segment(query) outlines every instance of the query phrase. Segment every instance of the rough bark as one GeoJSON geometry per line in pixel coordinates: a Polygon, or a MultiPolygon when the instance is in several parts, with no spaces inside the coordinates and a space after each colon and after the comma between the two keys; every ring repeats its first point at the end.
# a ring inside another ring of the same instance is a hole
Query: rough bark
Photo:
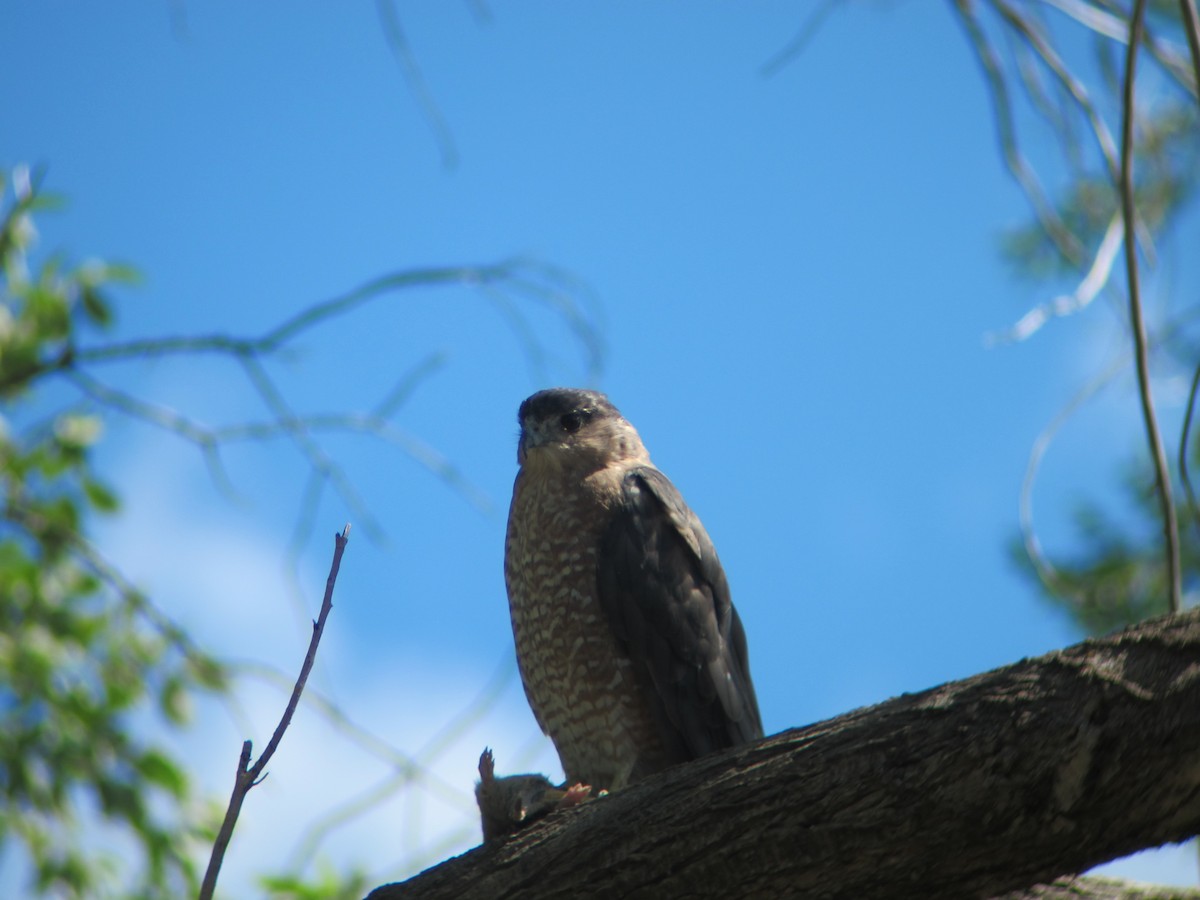
{"type": "Polygon", "coordinates": [[[1199,611],[1151,621],[1133,629],[781,734],[669,770],[611,795],[553,815],[498,846],[482,847],[438,865],[402,884],[383,886],[370,900],[445,898],[703,897],[922,898],[992,897],[1042,884],[1137,850],[1187,838],[1200,831],[1200,615],[1199,611]]]}
{"type": "Polygon", "coordinates": [[[1156,885],[1148,885],[1114,879],[1086,876],[1083,877],[1059,879],[1052,883],[1006,894],[996,900],[1197,900],[1200,896],[1200,889],[1185,889],[1156,885]]]}

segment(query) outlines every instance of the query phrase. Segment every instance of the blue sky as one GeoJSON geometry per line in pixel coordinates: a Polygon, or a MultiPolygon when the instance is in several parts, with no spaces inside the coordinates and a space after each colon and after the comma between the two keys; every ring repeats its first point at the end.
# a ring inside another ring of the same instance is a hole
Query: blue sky
{"type": "MultiPolygon", "coordinates": [[[[475,695],[512,651],[501,568],[505,511],[515,469],[515,410],[523,396],[550,384],[589,384],[607,391],[702,518],[718,547],[749,635],[753,672],[768,731],[796,726],[1063,646],[1079,636],[1007,561],[1025,462],[1038,432],[1120,346],[1120,306],[1104,301],[1018,345],[988,348],[983,339],[1052,293],[1012,277],[1000,261],[999,235],[1028,217],[1027,203],[1002,169],[983,80],[946,4],[844,5],[796,61],[770,79],[759,71],[802,24],[794,4],[548,4],[494,4],[486,21],[457,3],[401,3],[404,31],[453,139],[458,163],[448,168],[368,4],[179,4],[187,24],[172,23],[171,5],[81,6],[52,1],[0,9],[4,117],[0,164],[47,164],[49,188],[70,196],[69,211],[42,220],[42,248],[134,262],[146,281],[120,295],[118,337],[204,333],[259,334],[303,307],[401,269],[531,258],[568,271],[590,289],[574,296],[604,344],[599,373],[559,314],[534,297],[499,298],[463,285],[395,292],[304,336],[270,372],[299,412],[366,410],[431,353],[444,360],[396,416],[396,425],[442,453],[491,504],[482,512],[400,451],[364,436],[322,439],[387,534],[376,544],[356,521],[315,683],[363,726],[414,752],[475,695]],[[540,365],[522,353],[530,334],[545,351],[540,365]],[[509,302],[527,321],[526,339],[503,311],[509,302]]],[[[282,572],[307,473],[290,444],[236,445],[226,455],[238,499],[216,491],[196,450],[163,432],[113,416],[100,455],[125,499],[125,514],[99,531],[108,551],[170,612],[223,652],[296,670],[307,634],[282,572]]],[[[388,775],[308,710],[283,745],[271,782],[250,796],[229,861],[230,891],[337,804],[388,775]]],[[[1141,446],[1139,415],[1128,373],[1066,427],[1047,457],[1035,504],[1049,552],[1069,552],[1071,504],[1086,496],[1110,497],[1116,471],[1141,446]]],[[[469,802],[415,801],[409,791],[331,835],[312,856],[366,867],[382,881],[476,842],[469,802]]],[[[110,382],[212,425],[263,418],[262,403],[228,360],[189,358],[105,369],[110,382]]],[[[479,749],[491,743],[500,766],[554,767],[511,674],[495,708],[430,764],[467,799],[479,749]]],[[[264,744],[283,701],[277,691],[249,681],[239,687],[244,719],[202,704],[199,728],[176,741],[206,790],[224,796],[242,736],[264,744]]],[[[335,530],[356,513],[326,490],[300,565],[312,615],[335,530]]],[[[1184,850],[1129,869],[1142,878],[1195,880],[1195,856],[1184,850]]],[[[1178,431],[1180,380],[1169,372],[1158,384],[1168,435],[1178,431]]],[[[1048,161],[1055,150],[1033,128],[1030,147],[1048,161]]]]}

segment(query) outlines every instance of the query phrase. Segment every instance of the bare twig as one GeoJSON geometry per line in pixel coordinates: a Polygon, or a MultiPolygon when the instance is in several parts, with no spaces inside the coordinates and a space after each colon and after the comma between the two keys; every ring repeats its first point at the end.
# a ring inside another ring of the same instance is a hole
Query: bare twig
{"type": "MultiPolygon", "coordinates": [[[[508,652],[475,698],[431,737],[411,758],[392,749],[394,771],[381,781],[357,795],[340,803],[308,826],[291,854],[290,868],[298,869],[314,857],[320,844],[331,831],[360,814],[384,802],[402,789],[418,785],[445,802],[444,784],[430,770],[430,765],[445,755],[447,749],[460,739],[464,733],[482,719],[516,678],[517,672],[514,655],[508,652]]],[[[464,791],[455,801],[464,800],[470,813],[477,811],[473,799],[464,791]]],[[[410,847],[418,845],[419,829],[402,843],[410,847]]],[[[336,722],[334,711],[329,709],[327,716],[336,722]]],[[[415,863],[419,859],[414,856],[407,863],[415,863]]],[[[354,727],[346,719],[343,726],[354,727]]]]}
{"type": "MultiPolygon", "coordinates": [[[[416,462],[460,493],[466,501],[482,513],[491,513],[493,505],[489,496],[466,477],[461,470],[439,451],[412,434],[373,412],[367,413],[350,412],[346,413],[318,413],[294,416],[290,421],[275,421],[249,422],[213,429],[211,433],[215,440],[222,443],[244,440],[260,440],[289,435],[297,428],[312,432],[346,432],[367,434],[402,450],[416,462]]],[[[327,474],[324,466],[312,465],[314,472],[323,476],[327,474]]]]}
{"type": "Polygon", "coordinates": [[[1192,62],[1194,83],[1199,98],[1200,96],[1200,20],[1194,0],[1180,0],[1181,16],[1189,47],[1192,62]]]}
{"type": "MultiPolygon", "coordinates": [[[[302,702],[325,718],[330,727],[361,751],[373,757],[396,771],[406,774],[410,781],[418,782],[442,803],[456,807],[465,813],[476,813],[476,804],[462,784],[452,784],[428,768],[428,762],[406,753],[355,721],[331,698],[310,686],[302,697],[302,702]]],[[[274,667],[256,660],[234,660],[226,662],[234,675],[255,678],[286,691],[292,690],[293,678],[274,667]]]]}
{"type": "Polygon", "coordinates": [[[404,33],[392,0],[377,0],[376,7],[386,42],[420,108],[421,112],[434,132],[445,168],[452,169],[457,165],[458,155],[453,136],[430,91],[404,33]]]}
{"type": "Polygon", "coordinates": [[[1200,509],[1197,505],[1196,496],[1191,482],[1188,464],[1188,455],[1189,435],[1198,389],[1200,389],[1200,366],[1196,367],[1189,393],[1178,453],[1179,457],[1178,461],[1181,478],[1189,502],[1189,518],[1199,530],[1200,528],[1200,509]]]}
{"type": "MultiPolygon", "coordinates": [[[[1188,454],[1189,432],[1200,382],[1200,365],[1194,375],[1189,394],[1179,449],[1179,466],[1181,477],[1188,499],[1190,520],[1200,530],[1200,515],[1188,468],[1188,454]]],[[[1196,86],[1200,86],[1200,20],[1194,0],[1180,0],[1181,16],[1189,44],[1196,86]]]]}
{"type": "Polygon", "coordinates": [[[1056,8],[1087,28],[1099,34],[1124,44],[1127,39],[1127,28],[1122,18],[1103,11],[1081,0],[1043,0],[1043,2],[1056,8]]]}
{"type": "Polygon", "coordinates": [[[839,5],[838,0],[827,0],[811,11],[800,28],[790,41],[760,68],[760,73],[764,78],[773,76],[802,53],[804,49],[816,34],[827,17],[839,5]]]}
{"type": "Polygon", "coordinates": [[[1021,485],[1019,499],[1019,526],[1025,550],[1041,582],[1050,590],[1061,593],[1065,591],[1065,586],[1056,568],[1043,551],[1034,525],[1033,512],[1033,491],[1042,459],[1060,429],[1072,416],[1125,368],[1129,361],[1128,354],[1123,354],[1103,371],[1081,388],[1040,433],[1032,445],[1021,485]]]}
{"type": "Polygon", "coordinates": [[[312,471],[303,493],[285,562],[292,597],[303,597],[295,571],[301,549],[311,536],[317,505],[328,482],[375,540],[383,541],[383,534],[353,485],[314,437],[316,431],[364,431],[402,449],[484,512],[491,510],[490,499],[469,483],[445,457],[389,420],[417,384],[440,365],[440,357],[429,358],[408,374],[368,413],[303,415],[295,412],[266,370],[267,359],[282,352],[308,330],[392,293],[416,287],[457,286],[471,288],[492,302],[517,336],[533,365],[547,358],[533,328],[517,306],[516,299],[532,300],[552,309],[567,326],[581,347],[588,377],[594,380],[602,367],[603,345],[598,335],[600,309],[587,285],[565,270],[531,258],[512,258],[492,264],[414,268],[387,273],[340,295],[310,305],[255,338],[216,334],[136,340],[78,348],[63,360],[47,363],[46,374],[63,372],[76,380],[76,387],[115,410],[168,430],[198,445],[218,487],[233,498],[237,495],[223,468],[219,450],[226,441],[279,436],[288,438],[312,471]],[[221,428],[206,427],[172,410],[111,388],[83,370],[83,364],[111,363],[176,355],[214,355],[235,359],[274,418],[269,423],[247,422],[221,428]]]}
{"type": "Polygon", "coordinates": [[[312,534],[325,484],[324,478],[318,472],[310,470],[303,488],[282,564],[288,587],[288,596],[292,603],[295,622],[301,630],[308,617],[306,596],[301,577],[301,562],[305,547],[312,534]]]}
{"type": "Polygon", "coordinates": [[[374,406],[371,414],[382,419],[387,419],[410,398],[418,385],[445,366],[447,359],[446,353],[440,351],[431,354],[402,375],[387,395],[374,406]]]}
{"type": "Polygon", "coordinates": [[[1169,583],[1169,602],[1171,611],[1177,613],[1182,609],[1181,569],[1178,529],[1165,450],[1160,435],[1151,392],[1146,330],[1140,296],[1135,230],[1136,214],[1132,172],[1134,145],[1134,96],[1136,57],[1141,38],[1146,0],[1136,0],[1130,19],[1130,31],[1123,92],[1123,116],[1120,183],[1122,209],[1125,225],[1125,257],[1128,280],[1131,328],[1133,333],[1136,366],[1141,403],[1149,447],[1155,467],[1157,492],[1159,496],[1166,546],[1165,551],[1169,583]]]}
{"type": "Polygon", "coordinates": [[[594,296],[588,287],[570,273],[551,265],[531,260],[518,259],[519,269],[515,269],[504,282],[532,299],[542,302],[560,315],[581,346],[585,355],[588,379],[596,379],[601,372],[605,345],[596,327],[585,316],[574,296],[592,301],[592,315],[598,315],[594,296]]]}
{"type": "Polygon", "coordinates": [[[148,402],[112,387],[98,379],[82,368],[72,366],[66,370],[66,376],[80,392],[99,403],[124,414],[170,432],[194,444],[199,448],[213,482],[221,493],[232,499],[237,499],[238,493],[224,465],[220,452],[220,440],[214,432],[171,408],[148,402]]]}
{"type": "MultiPolygon", "coordinates": [[[[1142,43],[1166,73],[1192,95],[1197,96],[1197,85],[1184,55],[1178,47],[1157,37],[1149,27],[1143,27],[1142,43]]],[[[1116,39],[1123,44],[1128,44],[1128,30],[1125,24],[1127,13],[1123,6],[1115,0],[1095,0],[1096,5],[1104,7],[1117,19],[1120,36],[1116,39]]]]}
{"type": "Polygon", "coordinates": [[[1023,341],[1039,330],[1051,318],[1070,315],[1083,309],[1090,304],[1108,282],[1123,236],[1122,217],[1114,214],[1106,231],[1089,270],[1072,293],[1060,295],[1045,303],[1040,304],[1025,314],[1010,329],[985,335],[985,343],[992,344],[1023,341]]]}
{"type": "Polygon", "coordinates": [[[1084,258],[1083,249],[1077,237],[1063,221],[1045,193],[1033,170],[1019,149],[1011,98],[1000,58],[977,15],[970,0],[955,0],[955,6],[985,75],[991,96],[997,134],[1004,160],[1010,172],[1028,198],[1040,223],[1064,259],[1075,265],[1082,265],[1084,258]]]}
{"type": "MultiPolygon", "coordinates": [[[[337,317],[386,294],[410,288],[458,285],[473,287],[488,284],[510,283],[529,293],[534,293],[530,286],[531,279],[540,279],[550,285],[560,284],[566,292],[581,290],[582,285],[561,270],[533,260],[518,258],[491,264],[416,268],[394,272],[375,278],[348,292],[307,307],[255,339],[221,334],[149,338],[77,348],[72,355],[76,362],[108,362],[126,359],[141,359],[184,354],[222,354],[230,356],[267,355],[275,352],[304,332],[329,319],[337,317]],[[526,278],[518,285],[517,278],[526,278]]],[[[572,303],[570,316],[582,318],[582,314],[572,303]]],[[[539,282],[534,282],[541,290],[546,288],[539,282]]]]}
{"type": "Polygon", "coordinates": [[[302,418],[296,414],[257,358],[244,356],[241,361],[247,377],[272,415],[274,420],[291,439],[296,448],[307,461],[312,472],[318,473],[331,484],[354,515],[361,518],[368,536],[377,543],[382,542],[384,531],[342,469],[324,449],[313,439],[309,429],[305,427],[302,418]]]}
{"type": "Polygon", "coordinates": [[[1006,22],[1026,40],[1070,95],[1088,120],[1096,139],[1114,185],[1118,177],[1117,150],[1112,136],[1106,124],[1093,103],[1085,86],[1073,74],[1059,56],[1041,27],[1029,18],[1020,14],[1004,0],[993,0],[993,5],[1006,22]]]}
{"type": "Polygon", "coordinates": [[[492,21],[492,13],[484,0],[467,0],[467,5],[473,16],[479,25],[490,25],[492,21]]]}
{"type": "Polygon", "coordinates": [[[265,777],[265,767],[275,752],[292,718],[315,660],[317,648],[332,605],[333,590],[350,530],[348,523],[340,534],[335,535],[335,547],[323,601],[318,618],[313,623],[313,631],[303,664],[284,712],[264,751],[251,767],[250,762],[252,745],[250,740],[244,741],[239,759],[235,782],[225,816],[214,844],[199,896],[201,900],[211,900],[225,853],[247,792],[265,777]]]}
{"type": "MultiPolygon", "coordinates": [[[[532,259],[513,259],[490,265],[416,268],[386,274],[345,293],[306,307],[256,338],[218,334],[138,340],[79,348],[28,373],[29,377],[54,373],[70,379],[78,390],[111,409],[176,434],[199,447],[216,487],[233,500],[239,496],[222,463],[222,445],[237,440],[283,437],[290,439],[313,473],[298,514],[288,564],[310,536],[315,508],[327,481],[376,541],[383,541],[383,531],[349,479],[314,437],[317,431],[365,432],[403,450],[484,512],[491,510],[491,501],[439,452],[388,420],[418,384],[441,364],[441,356],[430,357],[404,376],[370,413],[300,415],[293,410],[264,367],[267,358],[280,352],[308,330],[388,294],[413,287],[463,285],[489,296],[493,288],[515,307],[509,293],[550,305],[565,321],[583,346],[589,374],[598,371],[602,349],[590,322],[591,311],[582,308],[574,295],[589,296],[586,287],[566,272],[532,259]],[[246,422],[224,427],[208,427],[162,404],[148,402],[104,383],[91,372],[92,365],[167,356],[211,354],[235,359],[273,417],[269,422],[246,422]]],[[[542,351],[532,330],[513,325],[532,360],[542,351]]]]}

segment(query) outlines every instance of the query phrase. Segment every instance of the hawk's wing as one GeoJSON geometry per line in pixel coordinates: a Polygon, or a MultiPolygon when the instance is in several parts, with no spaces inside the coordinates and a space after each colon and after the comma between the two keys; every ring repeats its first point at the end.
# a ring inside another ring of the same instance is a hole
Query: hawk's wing
{"type": "Polygon", "coordinates": [[[673,484],[656,468],[645,466],[632,469],[625,475],[617,508],[601,542],[598,564],[599,599],[619,644],[629,656],[661,730],[667,752],[682,761],[763,736],[761,722],[749,670],[745,635],[714,547],[705,530],[673,484]]]}

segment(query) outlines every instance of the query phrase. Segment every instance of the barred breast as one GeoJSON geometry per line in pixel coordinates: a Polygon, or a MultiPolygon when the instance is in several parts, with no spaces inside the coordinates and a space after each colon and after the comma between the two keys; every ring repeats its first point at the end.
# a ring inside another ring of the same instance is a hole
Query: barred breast
{"type": "Polygon", "coordinates": [[[552,477],[554,473],[520,473],[516,480],[507,531],[505,571],[516,650],[525,691],[538,722],[554,742],[569,783],[580,782],[599,788],[616,789],[629,781],[631,774],[661,752],[661,740],[637,686],[631,662],[620,651],[597,600],[597,556],[600,537],[609,517],[607,499],[618,489],[620,474],[602,470],[587,478],[552,477]]]}

